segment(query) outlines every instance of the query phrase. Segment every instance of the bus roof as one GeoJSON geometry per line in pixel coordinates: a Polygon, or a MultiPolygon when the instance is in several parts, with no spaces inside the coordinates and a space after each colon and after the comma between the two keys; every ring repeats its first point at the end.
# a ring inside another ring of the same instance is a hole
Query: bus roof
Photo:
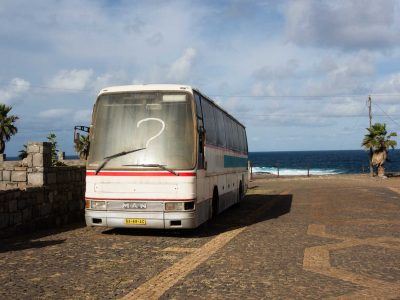
{"type": "Polygon", "coordinates": [[[238,123],[245,128],[245,126],[228,112],[214,101],[203,93],[198,89],[187,85],[171,84],[140,84],[138,85],[133,85],[113,86],[105,88],[100,91],[98,95],[99,96],[105,93],[131,92],[140,91],[185,91],[193,94],[193,90],[199,93],[221,110],[238,123]]]}
{"type": "Polygon", "coordinates": [[[175,84],[142,84],[140,85],[134,85],[114,86],[105,88],[100,91],[99,94],[100,95],[104,93],[121,92],[146,91],[159,91],[163,90],[172,91],[187,91],[191,93],[192,93],[192,88],[191,86],[175,84]]]}

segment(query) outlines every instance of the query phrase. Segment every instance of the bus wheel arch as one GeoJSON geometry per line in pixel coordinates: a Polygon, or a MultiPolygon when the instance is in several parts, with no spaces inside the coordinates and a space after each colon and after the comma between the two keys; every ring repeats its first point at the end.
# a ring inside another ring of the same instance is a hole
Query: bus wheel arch
{"type": "Polygon", "coordinates": [[[243,191],[243,183],[241,180],[239,183],[238,198],[240,203],[242,201],[244,196],[243,191]]]}

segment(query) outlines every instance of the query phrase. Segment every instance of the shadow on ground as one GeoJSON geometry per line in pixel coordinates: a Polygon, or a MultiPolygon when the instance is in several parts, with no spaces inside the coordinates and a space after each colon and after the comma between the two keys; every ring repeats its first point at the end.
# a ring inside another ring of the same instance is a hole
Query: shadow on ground
{"type": "Polygon", "coordinates": [[[36,241],[39,239],[49,236],[58,234],[64,232],[84,227],[86,225],[82,223],[77,223],[68,225],[54,229],[42,230],[32,233],[4,239],[0,239],[0,253],[11,251],[18,251],[28,249],[42,248],[45,247],[60,244],[65,242],[65,239],[56,239],[52,240],[36,241]]]}
{"type": "MultiPolygon", "coordinates": [[[[120,235],[153,236],[166,236],[187,238],[204,237],[217,235],[221,233],[279,217],[290,212],[292,201],[292,195],[256,195],[247,195],[241,203],[230,208],[208,222],[196,229],[187,230],[166,230],[122,228],[114,229],[105,229],[102,234],[109,235],[115,234],[120,235]]],[[[0,239],[0,253],[4,252],[40,248],[64,243],[66,239],[53,239],[40,241],[41,238],[84,227],[83,222],[74,224],[55,229],[47,230],[42,230],[34,233],[6,239],[0,239]]]]}
{"type": "Polygon", "coordinates": [[[283,215],[289,213],[291,209],[293,194],[283,195],[273,195],[255,194],[246,196],[241,203],[230,208],[219,215],[215,219],[210,221],[195,229],[173,230],[122,228],[109,229],[102,232],[105,234],[128,235],[145,236],[167,236],[187,238],[204,237],[217,235],[224,232],[251,225],[256,223],[278,218],[283,215]]]}

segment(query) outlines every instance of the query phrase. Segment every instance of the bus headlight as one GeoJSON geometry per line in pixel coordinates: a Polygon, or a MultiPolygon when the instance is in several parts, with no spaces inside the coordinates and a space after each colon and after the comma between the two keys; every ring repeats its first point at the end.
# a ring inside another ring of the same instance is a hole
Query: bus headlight
{"type": "Polygon", "coordinates": [[[166,202],[165,205],[165,211],[182,211],[193,210],[194,208],[194,203],[193,201],[191,202],[166,202]]]}
{"type": "Polygon", "coordinates": [[[184,209],[184,203],[182,202],[168,202],[166,203],[165,204],[165,211],[183,211],[184,209]]]}
{"type": "Polygon", "coordinates": [[[96,201],[92,200],[91,203],[91,209],[98,210],[106,210],[106,201],[96,201]]]}

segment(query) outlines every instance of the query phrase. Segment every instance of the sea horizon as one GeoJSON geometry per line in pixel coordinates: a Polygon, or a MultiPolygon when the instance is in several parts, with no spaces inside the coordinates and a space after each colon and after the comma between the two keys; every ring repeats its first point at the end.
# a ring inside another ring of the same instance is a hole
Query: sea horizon
{"type": "MultiPolygon", "coordinates": [[[[278,174],[278,167],[280,175],[298,176],[303,176],[308,174],[313,175],[357,174],[369,173],[369,153],[365,150],[359,149],[357,150],[314,150],[292,151],[265,151],[249,152],[249,159],[252,165],[253,173],[278,174]]],[[[389,150],[388,160],[385,165],[387,172],[400,172],[400,149],[389,150]]]]}
{"type": "MultiPolygon", "coordinates": [[[[361,149],[326,149],[324,150],[260,150],[250,151],[247,153],[260,153],[279,152],[320,152],[339,151],[367,151],[369,150],[361,149]]],[[[78,158],[78,155],[76,154],[65,154],[66,157],[74,157],[78,158]]],[[[7,160],[9,158],[18,158],[18,155],[13,154],[15,155],[10,156],[6,153],[7,160]]],[[[393,149],[396,150],[400,150],[400,148],[398,149],[393,149]]],[[[388,150],[391,151],[392,151],[392,149],[388,150]]]]}
{"type": "MultiPolygon", "coordinates": [[[[249,160],[251,163],[253,173],[273,174],[277,175],[279,170],[279,174],[285,176],[303,176],[308,174],[313,175],[357,174],[369,173],[369,164],[368,151],[361,149],[354,149],[352,150],[292,150],[270,151],[253,151],[249,152],[249,160]]],[[[388,160],[385,165],[386,172],[400,172],[400,149],[389,150],[388,160]]],[[[78,155],[65,155],[66,159],[79,159],[78,155]]],[[[12,161],[19,160],[17,156],[11,156],[6,159],[12,161]]]]}

